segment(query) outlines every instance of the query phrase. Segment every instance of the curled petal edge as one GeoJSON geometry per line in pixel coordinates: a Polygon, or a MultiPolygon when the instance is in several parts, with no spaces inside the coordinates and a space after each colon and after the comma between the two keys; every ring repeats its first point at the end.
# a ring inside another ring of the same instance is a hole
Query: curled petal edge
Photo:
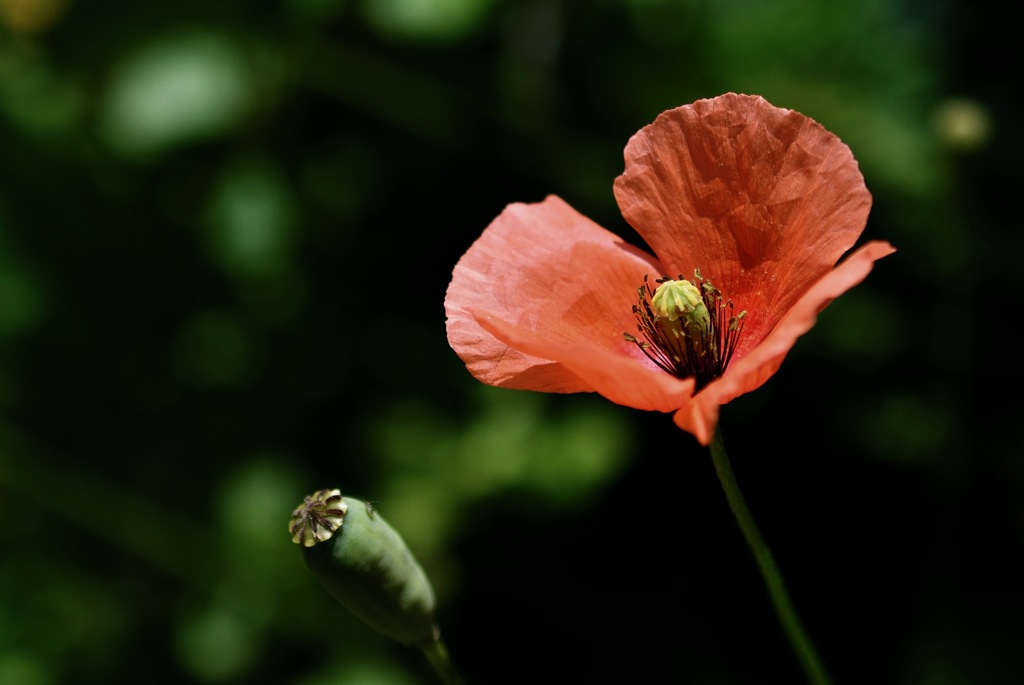
{"type": "Polygon", "coordinates": [[[678,427],[694,435],[704,447],[710,444],[719,417],[719,407],[741,395],[757,389],[775,373],[798,338],[812,328],[819,313],[837,297],[863,281],[873,268],[874,262],[895,252],[895,248],[885,241],[873,241],[862,246],[821,279],[802,296],[762,342],[742,359],[735,360],[723,376],[706,387],[674,415],[674,421],[678,427]]]}

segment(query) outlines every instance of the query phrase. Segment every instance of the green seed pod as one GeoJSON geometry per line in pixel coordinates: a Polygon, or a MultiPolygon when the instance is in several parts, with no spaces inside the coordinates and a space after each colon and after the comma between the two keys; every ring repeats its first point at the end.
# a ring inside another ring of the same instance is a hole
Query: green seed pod
{"type": "Polygon", "coordinates": [[[439,632],[434,619],[435,596],[428,578],[398,533],[367,502],[342,496],[338,489],[317,491],[293,512],[289,528],[294,543],[302,545],[305,561],[309,569],[331,596],[373,629],[404,644],[423,646],[438,639],[439,632]]]}
{"type": "Polygon", "coordinates": [[[667,279],[657,288],[651,300],[652,311],[665,328],[666,332],[670,331],[677,337],[684,335],[691,337],[695,342],[699,342],[708,331],[710,319],[707,307],[702,296],[701,290],[689,281],[667,279]]]}

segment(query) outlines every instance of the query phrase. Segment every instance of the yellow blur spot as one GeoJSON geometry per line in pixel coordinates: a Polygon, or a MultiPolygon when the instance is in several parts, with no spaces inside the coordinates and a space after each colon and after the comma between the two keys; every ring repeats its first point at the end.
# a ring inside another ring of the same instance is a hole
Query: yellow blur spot
{"type": "Polygon", "coordinates": [[[67,6],[66,0],[0,0],[0,20],[15,33],[34,34],[43,32],[55,23],[64,13],[67,6]]]}
{"type": "Polygon", "coordinates": [[[949,147],[958,150],[971,150],[979,148],[987,142],[991,134],[991,117],[988,110],[979,102],[963,98],[948,99],[938,106],[934,114],[934,124],[940,140],[949,147]]]}

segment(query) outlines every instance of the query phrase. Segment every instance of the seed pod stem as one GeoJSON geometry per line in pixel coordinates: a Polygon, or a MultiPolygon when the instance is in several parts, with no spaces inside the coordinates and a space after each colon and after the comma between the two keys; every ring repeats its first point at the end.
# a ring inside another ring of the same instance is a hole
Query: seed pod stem
{"type": "Polygon", "coordinates": [[[420,645],[421,652],[437,673],[444,685],[463,685],[463,681],[460,675],[456,670],[450,658],[445,643],[439,635],[436,640],[429,643],[420,645]]]}

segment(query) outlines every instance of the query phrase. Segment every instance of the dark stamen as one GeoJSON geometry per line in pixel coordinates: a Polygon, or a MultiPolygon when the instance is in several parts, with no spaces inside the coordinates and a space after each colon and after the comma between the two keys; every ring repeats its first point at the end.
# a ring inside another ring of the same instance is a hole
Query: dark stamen
{"type": "MultiPolygon", "coordinates": [[[[707,329],[695,333],[692,327],[683,325],[680,333],[666,329],[664,323],[653,312],[651,303],[654,293],[645,274],[643,287],[638,288],[639,302],[631,308],[637,320],[638,336],[624,332],[624,339],[635,344],[659,368],[679,378],[695,378],[698,391],[723,374],[733,355],[743,329],[746,311],[734,314],[734,306],[731,300],[723,300],[722,293],[694,269],[694,279],[708,313],[707,329]]],[[[654,281],[659,284],[673,279],[666,276],[654,281]]],[[[681,274],[675,280],[684,280],[681,274]]]]}

